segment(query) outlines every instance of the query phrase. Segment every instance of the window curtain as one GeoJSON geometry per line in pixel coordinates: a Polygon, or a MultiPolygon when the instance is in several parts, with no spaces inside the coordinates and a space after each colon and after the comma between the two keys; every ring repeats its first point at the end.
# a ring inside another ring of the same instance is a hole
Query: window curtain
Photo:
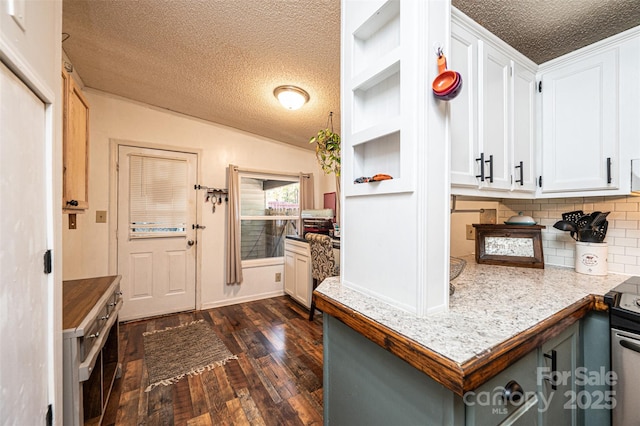
{"type": "Polygon", "coordinates": [[[300,210],[314,209],[314,179],[312,173],[300,173],[299,177],[300,185],[300,210]]]}
{"type": "Polygon", "coordinates": [[[228,208],[227,239],[227,253],[226,280],[227,284],[240,284],[243,280],[241,254],[240,215],[240,199],[238,170],[237,166],[230,164],[228,168],[228,183],[229,201],[228,208]]]}

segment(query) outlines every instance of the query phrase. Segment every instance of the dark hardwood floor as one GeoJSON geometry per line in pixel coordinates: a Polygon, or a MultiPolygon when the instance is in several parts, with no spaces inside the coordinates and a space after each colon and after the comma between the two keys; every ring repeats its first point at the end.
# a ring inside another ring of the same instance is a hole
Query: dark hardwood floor
{"type": "Polygon", "coordinates": [[[283,296],[254,302],[121,324],[120,333],[120,357],[123,369],[122,377],[115,382],[102,425],[322,425],[322,315],[316,315],[313,322],[308,322],[308,312],[287,297],[283,296]],[[148,378],[144,361],[143,332],[166,328],[199,319],[207,321],[232,352],[239,358],[198,376],[189,376],[170,386],[159,386],[146,393],[148,378]]]}

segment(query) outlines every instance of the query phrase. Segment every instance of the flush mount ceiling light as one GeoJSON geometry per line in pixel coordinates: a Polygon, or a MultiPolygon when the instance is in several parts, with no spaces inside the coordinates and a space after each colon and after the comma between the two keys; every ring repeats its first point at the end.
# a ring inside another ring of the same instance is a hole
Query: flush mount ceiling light
{"type": "Polygon", "coordinates": [[[285,86],[280,86],[274,89],[274,95],[280,102],[284,107],[290,110],[296,110],[302,107],[305,103],[309,101],[310,97],[308,93],[304,90],[295,86],[287,85],[285,86]]]}

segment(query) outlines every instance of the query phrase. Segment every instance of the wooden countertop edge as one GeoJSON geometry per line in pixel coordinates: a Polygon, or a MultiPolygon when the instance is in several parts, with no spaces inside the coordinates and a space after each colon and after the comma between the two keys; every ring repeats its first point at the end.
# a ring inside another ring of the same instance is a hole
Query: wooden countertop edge
{"type": "Polygon", "coordinates": [[[421,371],[459,396],[463,396],[465,392],[475,389],[540,345],[559,334],[592,310],[608,311],[603,296],[591,295],[585,297],[532,327],[477,356],[461,365],[434,351],[319,292],[313,293],[317,308],[334,317],[378,345],[404,360],[415,368],[421,371]]]}

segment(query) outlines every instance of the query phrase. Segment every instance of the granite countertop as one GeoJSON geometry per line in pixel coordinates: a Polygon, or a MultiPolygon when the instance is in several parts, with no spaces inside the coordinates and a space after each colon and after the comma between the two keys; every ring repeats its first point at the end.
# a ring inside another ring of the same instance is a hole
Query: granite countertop
{"type": "Polygon", "coordinates": [[[571,268],[548,266],[544,269],[536,269],[476,264],[475,259],[469,255],[464,271],[453,282],[457,290],[450,298],[449,311],[435,314],[422,318],[398,309],[376,299],[341,285],[339,277],[327,278],[315,291],[319,304],[335,304],[343,312],[366,321],[382,330],[395,334],[399,341],[406,341],[411,348],[434,358],[440,363],[458,372],[462,381],[466,375],[465,367],[492,361],[494,351],[504,352],[521,345],[523,336],[529,339],[571,315],[577,319],[596,306],[603,307],[602,296],[629,277],[612,273],[603,277],[578,274],[571,268]]]}

